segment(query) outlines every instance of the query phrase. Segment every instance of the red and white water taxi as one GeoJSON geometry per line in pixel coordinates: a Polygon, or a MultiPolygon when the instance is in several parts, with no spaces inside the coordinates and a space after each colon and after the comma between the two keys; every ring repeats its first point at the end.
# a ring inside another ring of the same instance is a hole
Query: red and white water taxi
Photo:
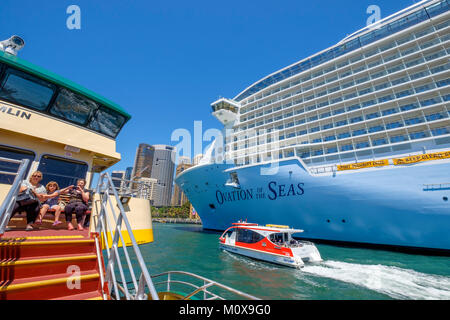
{"type": "Polygon", "coordinates": [[[271,225],[261,226],[256,223],[250,223],[239,221],[226,230],[224,232],[219,239],[221,248],[227,251],[260,260],[266,261],[291,267],[299,268],[304,266],[305,262],[318,262],[322,261],[320,254],[316,247],[313,243],[306,241],[298,241],[293,238],[292,234],[303,232],[303,230],[297,229],[292,229],[287,226],[275,225],[271,225]]]}

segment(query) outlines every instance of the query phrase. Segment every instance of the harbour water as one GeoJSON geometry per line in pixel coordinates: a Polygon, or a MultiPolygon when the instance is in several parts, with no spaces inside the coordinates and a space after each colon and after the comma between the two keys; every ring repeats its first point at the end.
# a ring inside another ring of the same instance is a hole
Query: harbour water
{"type": "Polygon", "coordinates": [[[300,270],[279,266],[234,255],[220,250],[218,244],[219,232],[203,231],[200,225],[154,223],[154,243],[140,246],[143,255],[151,274],[156,274],[170,270],[188,271],[202,276],[263,299],[281,300],[387,300],[391,299],[412,300],[446,300],[450,299],[450,257],[444,257],[407,254],[388,251],[356,248],[348,248],[328,245],[316,244],[324,261],[317,265],[308,265],[300,270]]]}

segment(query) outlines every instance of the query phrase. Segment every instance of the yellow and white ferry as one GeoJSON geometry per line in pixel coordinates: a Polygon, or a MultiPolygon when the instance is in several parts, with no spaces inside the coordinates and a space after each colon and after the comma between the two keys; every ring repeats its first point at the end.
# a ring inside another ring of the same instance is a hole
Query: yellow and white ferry
{"type": "Polygon", "coordinates": [[[210,290],[211,286],[218,287],[243,297],[253,299],[254,297],[194,274],[180,271],[171,271],[151,276],[138,245],[153,242],[153,237],[150,202],[139,195],[145,186],[139,186],[140,193],[130,189],[139,183],[127,181],[130,188],[120,193],[115,189],[110,176],[106,173],[101,174],[97,186],[92,186],[94,173],[100,173],[120,161],[121,156],[116,150],[116,137],[131,116],[118,105],[99,95],[55,74],[17,57],[17,53],[25,44],[19,36],[0,42],[0,276],[0,300],[25,299],[194,299],[201,293],[205,299],[217,299],[222,297],[210,290]],[[49,181],[55,181],[62,187],[75,184],[78,179],[85,179],[91,192],[91,206],[88,217],[89,229],[67,231],[68,222],[61,214],[61,224],[53,226],[54,215],[47,213],[42,220],[42,224],[34,226],[32,231],[26,231],[25,213],[11,215],[21,183],[31,178],[32,172],[41,171],[43,178],[41,184],[45,186],[49,181]],[[176,276],[190,277],[194,280],[189,285],[186,281],[176,280],[176,276]],[[177,285],[185,285],[190,290],[176,288],[177,285]],[[138,263],[131,264],[130,253],[138,263]],[[154,284],[152,278],[157,278],[159,282],[154,284]],[[159,284],[163,290],[155,289],[159,284]]]}

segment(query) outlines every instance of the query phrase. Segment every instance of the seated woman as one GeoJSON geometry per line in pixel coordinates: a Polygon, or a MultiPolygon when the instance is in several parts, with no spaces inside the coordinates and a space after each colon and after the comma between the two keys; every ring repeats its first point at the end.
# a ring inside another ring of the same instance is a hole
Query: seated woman
{"type": "Polygon", "coordinates": [[[58,220],[61,212],[64,208],[62,203],[60,203],[59,199],[59,195],[67,193],[75,186],[72,185],[67,187],[60,190],[57,182],[51,180],[46,186],[47,195],[51,197],[45,201],[41,208],[39,216],[36,222],[38,224],[42,224],[42,219],[46,213],[50,209],[55,210],[55,220],[53,226],[63,223],[58,220]]]}
{"type": "Polygon", "coordinates": [[[45,201],[47,199],[46,190],[44,186],[39,183],[43,177],[42,173],[39,171],[35,171],[30,177],[28,181],[26,180],[23,181],[19,190],[19,195],[29,189],[37,196],[37,200],[27,204],[22,204],[21,205],[22,201],[16,201],[12,211],[11,218],[17,213],[25,211],[26,213],[27,224],[26,229],[28,231],[33,230],[32,224],[36,221],[35,220],[39,213],[40,203],[41,201],[45,201]]]}
{"type": "Polygon", "coordinates": [[[65,208],[66,221],[68,222],[68,230],[75,230],[71,222],[72,220],[72,213],[75,212],[78,226],[78,230],[84,230],[83,223],[85,218],[86,212],[89,208],[87,204],[89,200],[90,193],[84,188],[86,183],[86,179],[78,179],[77,186],[69,191],[70,200],[69,201],[65,208]]]}

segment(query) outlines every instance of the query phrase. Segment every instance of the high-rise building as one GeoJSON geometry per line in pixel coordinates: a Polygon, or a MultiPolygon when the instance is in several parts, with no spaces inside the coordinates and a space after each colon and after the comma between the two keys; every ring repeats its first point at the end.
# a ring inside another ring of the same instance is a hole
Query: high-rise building
{"type": "Polygon", "coordinates": [[[133,167],[127,167],[125,171],[125,180],[131,180],[132,175],[133,171],[133,167]]]}
{"type": "Polygon", "coordinates": [[[157,179],[157,183],[159,187],[160,195],[154,202],[154,206],[168,206],[171,204],[174,170],[175,165],[174,161],[176,153],[175,147],[164,145],[153,145],[154,149],[154,153],[151,171],[151,178],[157,179]]]}
{"type": "Polygon", "coordinates": [[[133,171],[133,167],[127,167],[125,171],[125,178],[123,179],[127,180],[124,182],[124,188],[129,189],[131,187],[131,183],[129,181],[131,180],[133,171]]]}
{"type": "MultiPolygon", "coordinates": [[[[186,196],[179,187],[179,186],[175,184],[174,191],[172,199],[172,205],[175,206],[180,206],[188,202],[188,198],[186,196]]],[[[177,166],[176,171],[176,175],[180,174],[182,172],[191,167],[193,167],[193,164],[187,163],[182,163],[180,162],[177,166]]]]}
{"type": "Polygon", "coordinates": [[[151,172],[153,163],[153,159],[155,148],[152,146],[144,143],[140,143],[137,149],[133,170],[132,174],[132,178],[137,178],[142,177],[151,178],[151,172]]]}
{"type": "MultiPolygon", "coordinates": [[[[141,178],[149,178],[156,179],[156,186],[151,198],[154,206],[168,206],[171,204],[171,200],[173,184],[175,151],[175,147],[164,145],[150,145],[141,143],[137,149],[133,172],[131,178],[137,180],[141,178]]],[[[138,188],[137,184],[133,184],[133,189],[138,188]]]]}
{"type": "Polygon", "coordinates": [[[125,179],[125,171],[112,171],[111,176],[113,184],[118,192],[120,192],[124,186],[124,182],[123,179],[125,179]]]}

